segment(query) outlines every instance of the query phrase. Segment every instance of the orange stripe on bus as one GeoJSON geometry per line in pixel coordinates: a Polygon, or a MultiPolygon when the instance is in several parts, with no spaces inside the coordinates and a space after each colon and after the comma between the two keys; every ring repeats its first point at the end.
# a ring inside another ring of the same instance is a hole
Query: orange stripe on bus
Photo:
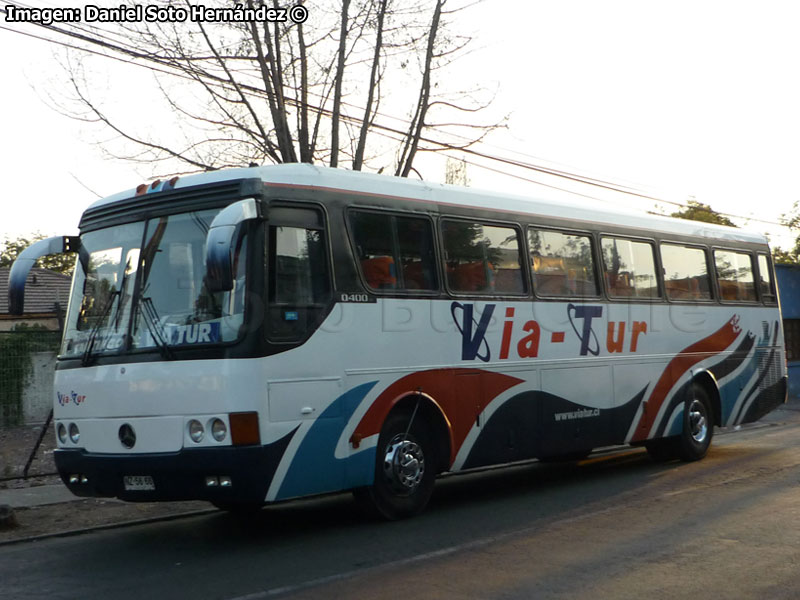
{"type": "Polygon", "coordinates": [[[631,441],[642,441],[647,439],[655,423],[655,419],[670,390],[679,379],[693,366],[711,355],[719,353],[729,347],[736,339],[741,331],[738,325],[739,317],[735,315],[717,331],[705,338],[687,347],[670,361],[655,386],[646,404],[646,409],[642,413],[631,441]]]}
{"type": "Polygon", "coordinates": [[[384,420],[391,410],[401,399],[412,396],[418,392],[432,398],[440,408],[450,427],[451,465],[466,437],[475,423],[477,417],[495,397],[514,386],[524,381],[504,374],[474,369],[436,369],[409,374],[389,385],[375,400],[357,426],[351,438],[359,440],[379,433],[384,420]],[[456,391],[456,374],[480,374],[480,389],[474,402],[459,397],[456,391]]]}

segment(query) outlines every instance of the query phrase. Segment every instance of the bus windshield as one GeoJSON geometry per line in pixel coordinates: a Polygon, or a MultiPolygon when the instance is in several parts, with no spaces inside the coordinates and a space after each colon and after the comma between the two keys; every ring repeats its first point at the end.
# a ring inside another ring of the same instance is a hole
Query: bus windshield
{"type": "Polygon", "coordinates": [[[218,210],[205,210],[195,212],[164,216],[87,233],[82,236],[82,255],[77,264],[61,355],[65,357],[114,353],[136,350],[226,342],[236,340],[243,321],[245,282],[246,237],[242,237],[234,256],[235,279],[232,291],[210,294],[204,285],[206,233],[218,210]]]}

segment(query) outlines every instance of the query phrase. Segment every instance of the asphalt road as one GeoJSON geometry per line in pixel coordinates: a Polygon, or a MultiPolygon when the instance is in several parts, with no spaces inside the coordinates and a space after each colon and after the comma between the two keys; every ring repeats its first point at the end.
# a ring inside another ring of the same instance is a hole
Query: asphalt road
{"type": "Polygon", "coordinates": [[[718,435],[706,460],[695,463],[653,463],[642,450],[626,449],[594,457],[575,466],[530,464],[440,480],[429,510],[418,518],[393,524],[365,521],[348,494],[270,507],[245,522],[222,513],[71,537],[0,547],[0,598],[90,599],[163,598],[250,600],[285,596],[311,598],[691,598],[798,598],[800,589],[800,413],[790,406],[770,415],[768,424],[718,435]]]}

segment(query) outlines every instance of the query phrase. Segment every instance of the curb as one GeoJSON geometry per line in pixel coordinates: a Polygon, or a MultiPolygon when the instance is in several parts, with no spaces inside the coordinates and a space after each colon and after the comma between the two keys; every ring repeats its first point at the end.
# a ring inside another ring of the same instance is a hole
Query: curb
{"type": "Polygon", "coordinates": [[[35,535],[14,539],[4,541],[0,541],[0,547],[4,547],[24,543],[41,541],[55,538],[68,537],[72,537],[83,534],[88,533],[113,529],[130,527],[153,523],[164,522],[204,515],[223,512],[215,508],[205,509],[155,517],[150,517],[117,522],[98,525],[90,527],[35,535]]]}

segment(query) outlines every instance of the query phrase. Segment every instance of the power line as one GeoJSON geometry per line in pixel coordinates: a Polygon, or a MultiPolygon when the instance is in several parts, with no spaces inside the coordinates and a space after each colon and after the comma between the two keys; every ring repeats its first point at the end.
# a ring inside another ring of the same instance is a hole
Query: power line
{"type": "MultiPolygon", "coordinates": [[[[104,52],[0,25],[1,29],[64,47],[129,64],[146,68],[152,71],[192,81],[196,80],[170,60],[140,50],[124,41],[102,34],[110,32],[94,27],[98,31],[87,32],[85,28],[76,27],[80,31],[72,31],[41,23],[31,23],[58,34],[64,35],[115,53],[126,55],[134,60],[129,60],[104,52]],[[138,61],[153,63],[146,65],[138,61]]],[[[611,181],[535,164],[531,162],[501,156],[422,136],[421,140],[440,149],[460,152],[478,158],[559,178],[566,180],[685,209],[689,205],[656,196],[634,188],[611,181]]],[[[470,165],[511,177],[603,202],[610,200],[570,190],[467,160],[470,165]]],[[[211,80],[211,85],[221,85],[229,89],[233,82],[205,71],[194,73],[195,78],[211,80]]],[[[406,132],[373,121],[373,128],[381,135],[397,141],[391,134],[405,136],[406,132]]],[[[784,223],[714,211],[724,216],[778,226],[787,227],[784,223]]],[[[266,95],[265,91],[247,84],[237,84],[248,92],[262,97],[266,95]]],[[[310,106],[329,117],[330,110],[320,106],[310,106]]],[[[286,97],[287,102],[297,107],[302,104],[294,98],[286,97]]],[[[359,118],[343,114],[343,118],[352,122],[360,122],[359,118]]],[[[465,138],[451,132],[439,132],[452,136],[465,138]]],[[[437,151],[431,148],[423,148],[422,151],[437,151]]],[[[28,6],[18,2],[17,6],[28,6]]],[[[398,120],[403,121],[396,117],[389,117],[398,120]]],[[[352,104],[347,105],[359,109],[352,104]]]]}
{"type": "MultiPolygon", "coordinates": [[[[125,45],[127,40],[119,34],[107,29],[104,29],[97,25],[79,22],[79,23],[72,22],[68,25],[78,30],[90,33],[94,32],[99,37],[112,42],[125,45]],[[117,36],[112,39],[111,35],[117,36]]],[[[39,8],[23,2],[5,0],[7,6],[13,6],[32,9],[39,8]]],[[[53,6],[53,2],[42,2],[43,3],[53,6]]],[[[7,12],[5,8],[0,7],[0,11],[7,12]]]]}
{"type": "MultiPolygon", "coordinates": [[[[458,150],[479,157],[505,163],[511,165],[592,185],[657,201],[668,202],[680,207],[684,205],[654,197],[614,183],[520,161],[496,156],[433,139],[422,137],[421,140],[450,150],[458,150]]],[[[158,58],[151,54],[147,54],[128,48],[118,46],[59,28],[42,24],[42,26],[55,32],[74,37],[116,51],[121,51],[136,58],[158,63],[172,69],[177,68],[166,61],[158,58]]],[[[114,57],[54,40],[32,35],[25,32],[16,31],[20,33],[76,49],[82,50],[110,58],[114,57]]],[[[404,135],[405,133],[381,124],[373,124],[376,128],[404,135]]],[[[248,86],[244,86],[252,93],[264,94],[263,90],[248,86]]],[[[173,71],[169,72],[159,69],[152,69],[167,74],[182,75],[173,71]]],[[[217,82],[225,84],[229,82],[221,78],[214,77],[217,82]]],[[[286,98],[296,105],[300,105],[296,99],[286,98]]],[[[320,106],[314,108],[325,113],[325,109],[320,106]]],[[[130,65],[132,61],[123,61],[130,65]]],[[[356,119],[348,116],[352,121],[356,119]]],[[[190,79],[183,74],[184,78],[190,79]]]]}

